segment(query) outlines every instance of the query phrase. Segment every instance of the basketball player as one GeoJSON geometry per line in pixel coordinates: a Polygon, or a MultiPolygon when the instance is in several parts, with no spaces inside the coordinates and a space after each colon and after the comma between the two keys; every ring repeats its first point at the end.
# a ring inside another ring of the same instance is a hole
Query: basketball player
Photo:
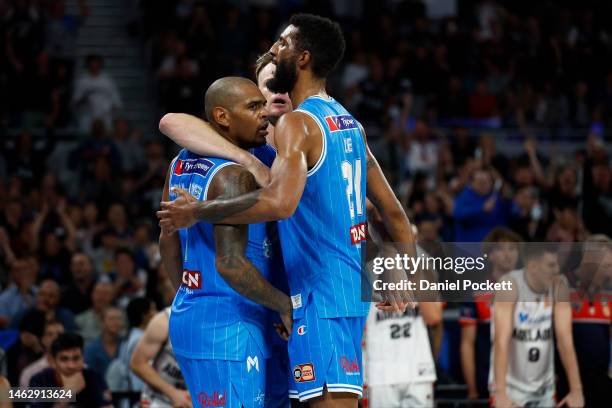
{"type": "MultiPolygon", "coordinates": [[[[236,223],[246,223],[285,219],[279,225],[282,249],[291,291],[294,316],[294,328],[289,339],[289,354],[293,371],[292,397],[310,401],[311,406],[357,406],[357,398],[362,392],[361,361],[361,337],[369,302],[361,302],[361,244],[365,236],[365,209],[366,177],[368,196],[380,211],[393,241],[400,243],[412,243],[413,239],[408,220],[376,161],[368,151],[362,127],[346,110],[325,92],[326,77],[337,64],[344,52],[344,39],[338,25],[322,17],[301,14],[294,16],[271,50],[276,68],[274,78],[266,84],[275,93],[289,92],[295,111],[283,115],[276,124],[274,138],[278,153],[271,170],[271,180],[264,188],[234,199],[198,202],[181,190],[179,200],[163,203],[159,213],[160,225],[169,231],[191,225],[198,219],[236,223]],[[352,369],[347,371],[342,363],[347,361],[352,369]]],[[[388,304],[379,306],[403,312],[408,301],[408,293],[388,293],[388,304]]],[[[212,137],[208,129],[203,127],[202,131],[212,137]]]]}
{"type": "MultiPolygon", "coordinates": [[[[291,303],[289,297],[272,286],[265,278],[269,273],[271,255],[266,224],[242,225],[211,224],[202,222],[179,231],[182,250],[181,266],[175,265],[171,271],[182,270],[182,283],[173,302],[169,325],[169,332],[175,354],[195,406],[261,407],[265,401],[265,358],[269,356],[267,344],[264,340],[266,313],[262,305],[279,312],[287,329],[291,329],[291,303]]],[[[205,100],[207,118],[218,133],[244,148],[260,147],[262,158],[266,153],[265,139],[268,123],[265,100],[255,84],[244,78],[228,77],[215,81],[207,90],[205,100]]],[[[246,170],[232,162],[222,159],[198,156],[184,149],[171,164],[164,192],[164,200],[174,198],[171,188],[179,186],[189,191],[200,200],[208,200],[216,198],[228,199],[255,189],[255,180],[246,170]]],[[[172,233],[162,229],[162,240],[172,233]]]]}
{"type": "Polygon", "coordinates": [[[131,357],[130,368],[143,380],[145,384],[141,394],[141,407],[146,408],[191,408],[192,406],[183,377],[173,352],[168,333],[169,316],[171,307],[167,307],[153,317],[147,326],[143,335],[137,344],[131,357]]]}
{"type": "MultiPolygon", "coordinates": [[[[463,376],[467,386],[469,399],[488,398],[488,378],[490,369],[491,331],[490,323],[492,302],[495,295],[494,291],[474,293],[472,301],[461,304],[459,323],[461,327],[461,341],[460,350],[463,376]]],[[[487,255],[490,279],[497,281],[503,276],[517,268],[519,257],[521,237],[507,228],[496,227],[483,239],[483,253],[487,255]]]]}
{"type": "MultiPolygon", "coordinates": [[[[372,305],[366,324],[364,347],[365,372],[364,381],[368,388],[368,405],[372,407],[405,408],[430,407],[434,406],[433,394],[436,377],[435,365],[427,326],[437,326],[442,320],[442,303],[438,301],[437,293],[429,291],[418,296],[419,303],[416,308],[408,308],[404,313],[379,310],[372,305]],[[400,357],[407,356],[408,360],[400,357]]],[[[378,211],[369,201],[367,205],[368,217],[368,260],[381,254],[381,244],[391,245],[378,211]]],[[[427,271],[426,275],[420,275],[426,271],[420,271],[418,277],[435,278],[435,271],[427,271]]],[[[421,248],[416,247],[418,256],[426,255],[421,248]]],[[[418,231],[413,227],[413,234],[418,236],[418,231]]]]}
{"type": "Polygon", "coordinates": [[[549,246],[526,244],[523,251],[525,267],[507,274],[502,280],[511,283],[512,291],[497,292],[493,309],[492,336],[492,369],[490,373],[490,383],[492,387],[493,403],[494,407],[556,407],[555,396],[553,323],[560,356],[569,382],[570,392],[561,401],[558,406],[580,407],[585,406],[572,335],[571,307],[568,301],[567,287],[566,283],[559,274],[559,266],[555,249],[549,246]]]}

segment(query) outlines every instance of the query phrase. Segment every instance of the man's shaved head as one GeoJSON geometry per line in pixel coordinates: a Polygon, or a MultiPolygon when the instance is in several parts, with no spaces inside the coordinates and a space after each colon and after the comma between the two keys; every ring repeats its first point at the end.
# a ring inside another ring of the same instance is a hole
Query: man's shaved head
{"type": "Polygon", "coordinates": [[[216,107],[221,107],[230,110],[233,108],[243,95],[241,88],[247,85],[256,86],[251,80],[240,77],[224,77],[217,80],[210,85],[205,94],[205,114],[208,122],[213,122],[213,109],[216,107]]]}

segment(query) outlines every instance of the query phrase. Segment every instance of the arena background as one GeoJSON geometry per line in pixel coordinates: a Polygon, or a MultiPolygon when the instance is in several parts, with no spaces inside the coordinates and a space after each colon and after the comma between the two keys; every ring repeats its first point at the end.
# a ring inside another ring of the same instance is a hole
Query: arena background
{"type": "MultiPolygon", "coordinates": [[[[219,76],[236,75],[251,77],[253,60],[270,47],[287,17],[296,11],[307,11],[340,20],[347,40],[346,56],[328,84],[330,94],[342,102],[365,126],[372,149],[419,232],[419,241],[479,241],[495,226],[507,226],[527,241],[582,241],[592,234],[612,235],[612,171],[609,160],[612,117],[612,2],[604,1],[334,0],[139,1],[135,0],[0,0],[0,317],[0,347],[8,350],[27,327],[20,319],[35,303],[37,283],[49,278],[59,284],[59,299],[49,305],[68,330],[82,330],[75,315],[91,312],[90,285],[83,294],[74,284],[74,254],[83,251],[91,257],[95,276],[123,282],[100,307],[113,303],[124,309],[133,298],[147,297],[160,309],[172,302],[173,292],[160,265],[156,214],[167,168],[177,148],[156,129],[164,112],[184,112],[201,115],[204,89],[219,76]],[[498,183],[501,204],[509,211],[472,230],[454,221],[454,210],[472,173],[483,166],[498,183]],[[14,285],[21,289],[22,301],[15,303],[14,285]]],[[[445,308],[443,324],[437,328],[438,401],[457,405],[467,396],[461,373],[457,303],[445,308]]],[[[19,368],[13,359],[5,358],[0,372],[14,384],[19,368]]]]}

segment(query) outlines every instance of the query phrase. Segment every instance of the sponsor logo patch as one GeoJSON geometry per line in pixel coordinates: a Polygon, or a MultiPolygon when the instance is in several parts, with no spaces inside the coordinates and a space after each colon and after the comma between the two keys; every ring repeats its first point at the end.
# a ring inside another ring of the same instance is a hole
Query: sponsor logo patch
{"type": "Polygon", "coordinates": [[[351,115],[340,115],[336,116],[330,116],[324,117],[329,130],[333,132],[359,128],[357,122],[351,115]]]}
{"type": "Polygon", "coordinates": [[[215,391],[211,394],[206,394],[208,393],[202,391],[198,395],[198,401],[201,405],[201,407],[215,407],[226,406],[226,393],[224,392],[215,391]]]}
{"type": "Polygon", "coordinates": [[[348,375],[356,375],[360,373],[360,370],[358,360],[356,356],[353,360],[349,360],[346,356],[341,356],[340,359],[340,364],[343,371],[348,375]]]}
{"type": "Polygon", "coordinates": [[[174,169],[174,175],[180,176],[183,175],[200,174],[198,175],[204,176],[214,167],[214,163],[208,159],[202,158],[195,159],[177,159],[174,169]]]}
{"type": "Polygon", "coordinates": [[[298,327],[297,330],[298,335],[302,336],[302,335],[306,334],[306,326],[304,325],[302,325],[298,327]]]}
{"type": "Polygon", "coordinates": [[[304,382],[315,381],[315,376],[314,367],[312,363],[296,365],[293,370],[294,380],[299,383],[304,382]]]}
{"type": "Polygon", "coordinates": [[[253,367],[255,368],[258,373],[259,371],[259,365],[258,356],[253,357],[249,356],[247,358],[247,372],[250,372],[253,367]]]}
{"type": "Polygon", "coordinates": [[[201,274],[199,271],[195,271],[183,270],[182,279],[182,284],[188,288],[193,289],[201,289],[202,284],[201,279],[201,274]]]}
{"type": "Polygon", "coordinates": [[[354,245],[366,240],[366,223],[358,223],[360,224],[353,225],[350,229],[351,243],[354,245]]]}

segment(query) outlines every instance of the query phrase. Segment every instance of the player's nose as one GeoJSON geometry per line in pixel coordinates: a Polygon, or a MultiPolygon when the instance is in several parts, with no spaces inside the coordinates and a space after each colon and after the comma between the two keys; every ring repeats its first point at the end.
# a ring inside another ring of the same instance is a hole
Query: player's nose
{"type": "Polygon", "coordinates": [[[277,54],[279,43],[279,41],[276,41],[271,47],[268,52],[270,53],[274,60],[277,54]]]}

